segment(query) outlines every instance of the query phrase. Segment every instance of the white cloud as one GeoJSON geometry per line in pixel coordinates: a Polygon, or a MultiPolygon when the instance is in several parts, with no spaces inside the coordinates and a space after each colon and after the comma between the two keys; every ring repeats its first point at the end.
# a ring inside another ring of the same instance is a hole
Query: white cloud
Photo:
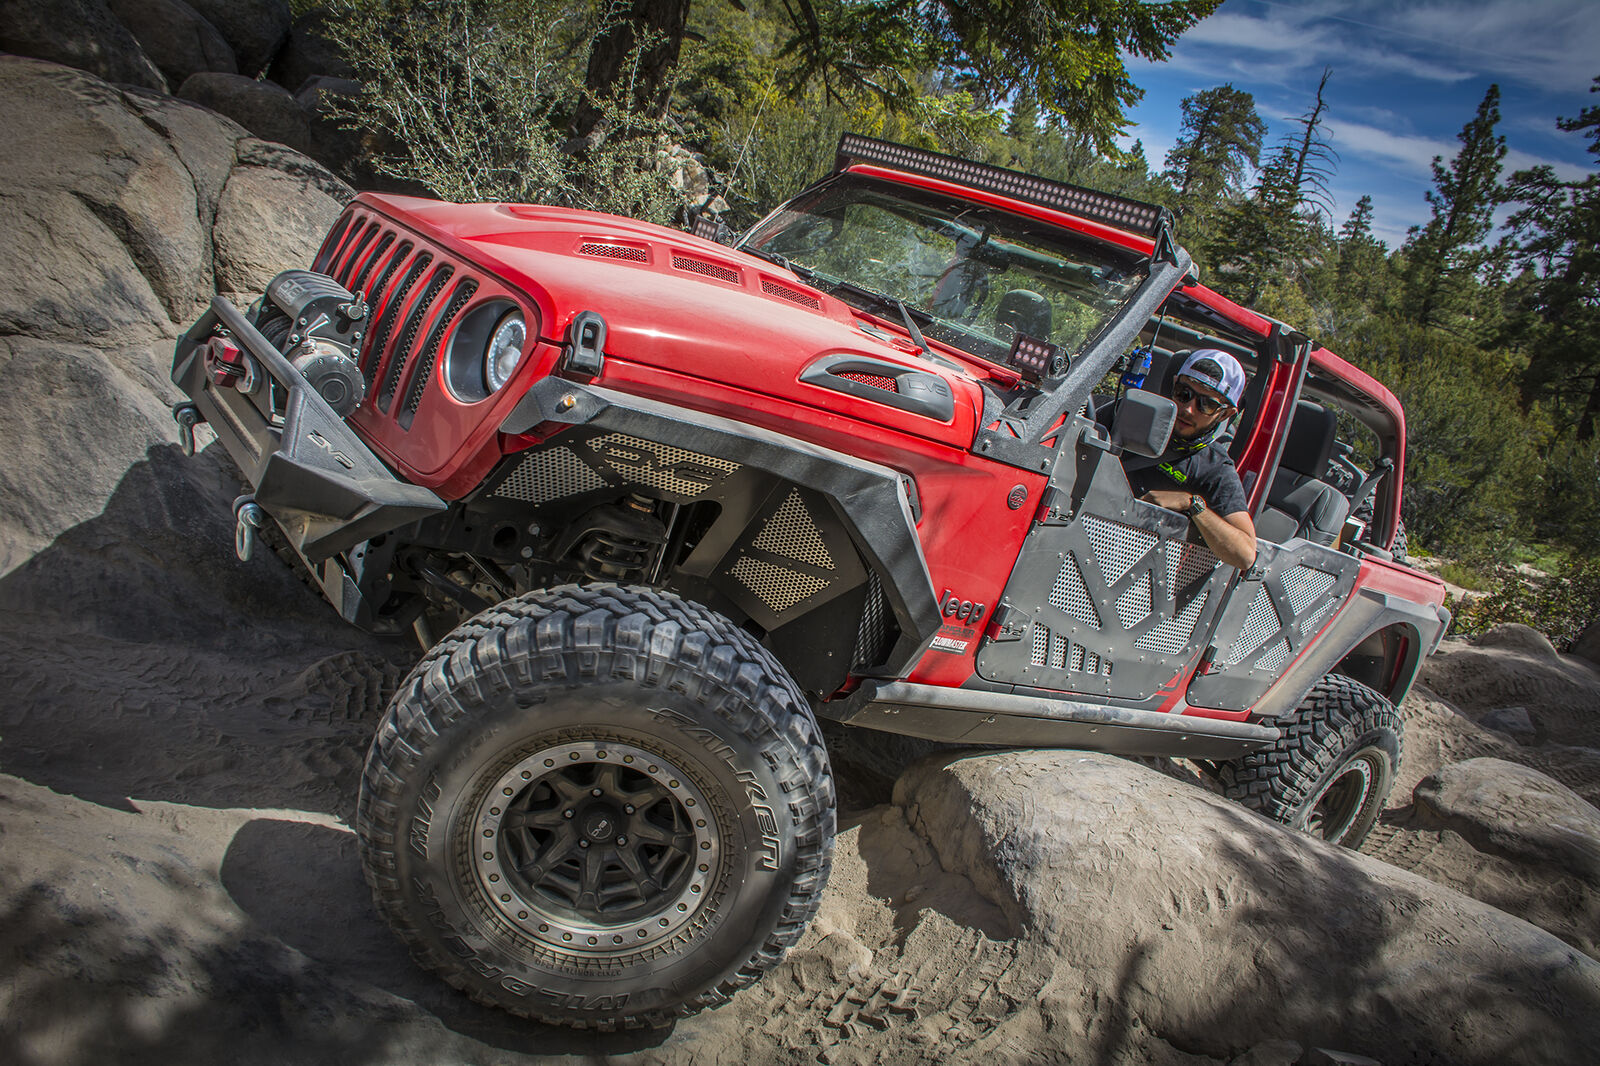
{"type": "Polygon", "coordinates": [[[1451,160],[1459,149],[1459,143],[1409,134],[1402,134],[1359,123],[1338,121],[1329,123],[1328,128],[1333,145],[1342,155],[1349,154],[1389,163],[1397,163],[1426,177],[1431,177],[1430,163],[1436,155],[1451,160]]]}
{"type": "Polygon", "coordinates": [[[1231,76],[1278,82],[1293,71],[1303,81],[1304,71],[1331,64],[1337,72],[1397,74],[1449,85],[1475,77],[1488,77],[1557,92],[1585,92],[1600,69],[1600,17],[1595,0],[1426,0],[1420,4],[1384,0],[1328,1],[1293,5],[1276,0],[1250,0],[1243,9],[1224,10],[1199,22],[1181,37],[1172,58],[1185,69],[1216,69],[1222,64],[1241,70],[1231,76]],[[1262,62],[1274,69],[1271,75],[1260,70],[1262,62]]]}
{"type": "Polygon", "coordinates": [[[1453,58],[1471,64],[1490,76],[1511,80],[1555,92],[1584,92],[1600,69],[1600,18],[1593,0],[1485,0],[1473,3],[1435,1],[1404,7],[1386,5],[1374,13],[1377,20],[1400,33],[1414,35],[1418,42],[1461,53],[1453,58]]]}
{"type": "Polygon", "coordinates": [[[1305,18],[1292,11],[1271,10],[1265,18],[1223,11],[1205,18],[1187,31],[1181,38],[1181,43],[1193,45],[1214,45],[1228,49],[1264,52],[1276,56],[1292,51],[1303,52],[1320,51],[1330,45],[1325,31],[1308,25],[1317,17],[1305,18]]]}
{"type": "Polygon", "coordinates": [[[1591,172],[1584,167],[1564,161],[1537,156],[1517,149],[1509,149],[1503,161],[1503,175],[1507,177],[1514,171],[1533,168],[1542,165],[1551,167],[1557,177],[1564,181],[1581,181],[1591,172]]]}

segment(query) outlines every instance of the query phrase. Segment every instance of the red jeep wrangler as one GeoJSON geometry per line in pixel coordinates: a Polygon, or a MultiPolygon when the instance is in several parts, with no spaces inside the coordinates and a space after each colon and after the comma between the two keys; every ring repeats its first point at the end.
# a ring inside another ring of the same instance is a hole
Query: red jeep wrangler
{"type": "Polygon", "coordinates": [[[191,399],[174,409],[183,428],[207,422],[252,486],[235,504],[240,556],[266,531],[304,564],[344,619],[375,632],[414,630],[428,650],[388,708],[365,765],[357,828],[377,904],[420,961],[478,999],[536,1019],[605,1027],[660,1023],[722,1000],[775,964],[813,915],[829,871],[836,802],[818,719],[961,744],[1071,747],[1193,759],[1244,805],[1353,847],[1380,812],[1400,755],[1399,702],[1448,624],[1442,584],[1395,562],[1405,424],[1393,395],[1308,338],[1198,286],[1164,209],[920,150],[847,135],[835,171],[755,225],[734,247],[624,218],[521,204],[458,204],[367,194],[344,211],[310,268],[282,273],[248,313],[219,297],[176,347],[173,378],[191,399]],[[1247,573],[1219,564],[1181,515],[1132,498],[1119,455],[1161,453],[1175,412],[1162,390],[1178,350],[1203,346],[1234,352],[1252,376],[1232,447],[1260,533],[1258,561],[1247,573]],[[1147,350],[1151,371],[1127,374],[1109,434],[1090,415],[1147,350]]]}

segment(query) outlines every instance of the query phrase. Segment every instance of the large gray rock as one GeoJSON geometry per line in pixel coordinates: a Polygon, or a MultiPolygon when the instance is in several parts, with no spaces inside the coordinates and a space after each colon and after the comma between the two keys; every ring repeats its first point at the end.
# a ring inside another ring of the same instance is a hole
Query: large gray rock
{"type": "Polygon", "coordinates": [[[203,72],[190,76],[179,89],[177,95],[231,118],[261,139],[282,143],[302,153],[311,150],[310,128],[307,116],[289,92],[277,84],[235,74],[203,72]]]}
{"type": "Polygon", "coordinates": [[[1571,654],[1582,659],[1593,665],[1600,666],[1600,618],[1598,618],[1578,636],[1571,649],[1571,654]]]}
{"type": "Polygon", "coordinates": [[[1393,835],[1374,852],[1440,885],[1451,887],[1538,925],[1593,956],[1600,959],[1600,811],[1570,789],[1536,769],[1495,758],[1475,758],[1443,767],[1417,784],[1413,805],[1397,813],[1383,830],[1393,835]]]}
{"type": "Polygon", "coordinates": [[[267,68],[287,38],[291,27],[292,15],[288,0],[192,0],[191,6],[217,29],[234,51],[240,73],[253,77],[267,68]]]}
{"type": "Polygon", "coordinates": [[[1527,709],[1538,744],[1568,745],[1600,749],[1600,701],[1595,698],[1600,686],[1600,668],[1577,656],[1559,654],[1543,635],[1523,625],[1501,625],[1467,642],[1447,641],[1425,664],[1420,679],[1429,689],[1475,720],[1509,705],[1527,709]]]}
{"type": "Polygon", "coordinates": [[[1374,860],[1295,835],[1210,794],[1113,757],[1059,752],[1017,752],[920,763],[902,776],[894,796],[946,870],[963,875],[1005,913],[1012,926],[1037,936],[1055,971],[1098,992],[1100,1009],[1127,1017],[1180,1048],[1222,1058],[1274,1035],[1314,1046],[1345,1048],[1389,1062],[1583,1062],[1600,1036],[1600,964],[1530,924],[1374,860]]]}
{"type": "Polygon", "coordinates": [[[320,76],[350,79],[356,75],[340,49],[326,34],[324,13],[314,9],[295,17],[289,36],[270,67],[269,76],[275,81],[299,95],[309,78],[320,76]]]}
{"type": "Polygon", "coordinates": [[[220,201],[213,236],[216,259],[216,285],[220,292],[259,294],[276,274],[289,267],[309,265],[311,256],[352,192],[324,168],[280,145],[262,141],[244,141],[240,146],[238,163],[232,171],[220,201]]]}
{"type": "Polygon", "coordinates": [[[361,85],[349,79],[316,75],[307,79],[294,97],[308,118],[313,157],[335,171],[345,176],[366,175],[363,137],[359,131],[345,128],[339,109],[341,105],[347,107],[359,100],[361,85]]]}
{"type": "Polygon", "coordinates": [[[1538,771],[1499,759],[1479,758],[1447,766],[1419,784],[1414,794],[1417,811],[1439,826],[1459,833],[1482,851],[1555,868],[1582,878],[1600,892],[1600,812],[1570,789],[1538,771]]]}
{"type": "Polygon", "coordinates": [[[208,304],[220,277],[227,286],[253,286],[273,261],[278,269],[307,262],[349,191],[317,165],[283,147],[256,141],[239,125],[189,103],[136,90],[122,90],[80,70],[20,57],[0,55],[0,136],[8,146],[0,161],[0,260],[15,267],[0,276],[0,366],[8,387],[0,391],[0,425],[11,426],[0,471],[0,576],[14,570],[64,530],[99,513],[129,467],[152,447],[177,440],[166,406],[179,397],[169,378],[173,340],[208,304]]]}
{"type": "Polygon", "coordinates": [[[168,87],[159,70],[141,48],[134,35],[112,13],[104,0],[56,0],[42,4],[35,0],[0,0],[0,50],[21,56],[46,60],[88,71],[110,81],[163,91],[168,87]]]}
{"type": "Polygon", "coordinates": [[[144,52],[161,72],[170,86],[180,86],[191,75],[201,72],[238,73],[237,61],[231,48],[216,29],[202,16],[182,0],[108,0],[110,9],[132,33],[144,52]]]}
{"type": "MultiPolygon", "coordinates": [[[[28,265],[28,269],[7,271],[0,301],[0,332],[91,343],[115,334],[158,335],[169,320],[189,315],[210,296],[210,234],[202,227],[195,183],[188,168],[163,137],[127,105],[128,95],[91,75],[62,66],[12,57],[0,57],[0,134],[8,148],[0,157],[0,244],[5,262],[28,265]]],[[[225,153],[219,163],[232,166],[232,139],[211,146],[225,153]]]]}

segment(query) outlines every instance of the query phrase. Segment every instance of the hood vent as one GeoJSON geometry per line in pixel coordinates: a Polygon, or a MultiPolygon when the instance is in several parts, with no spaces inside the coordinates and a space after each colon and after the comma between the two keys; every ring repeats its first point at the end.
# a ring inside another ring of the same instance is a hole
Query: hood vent
{"type": "Polygon", "coordinates": [[[821,305],[820,300],[816,297],[803,291],[787,286],[767,278],[762,278],[762,290],[767,294],[813,309],[820,309],[821,305]]]}
{"type": "Polygon", "coordinates": [[[730,267],[719,264],[677,254],[673,254],[672,261],[674,268],[721,280],[733,284],[739,284],[741,279],[738,271],[730,267]]]}
{"type": "Polygon", "coordinates": [[[890,392],[899,392],[895,378],[874,374],[851,371],[840,371],[836,370],[831,372],[837,376],[890,392]]]}
{"type": "Polygon", "coordinates": [[[578,250],[579,254],[635,262],[647,262],[649,258],[647,249],[641,246],[606,242],[590,241],[582,244],[578,250]]]}

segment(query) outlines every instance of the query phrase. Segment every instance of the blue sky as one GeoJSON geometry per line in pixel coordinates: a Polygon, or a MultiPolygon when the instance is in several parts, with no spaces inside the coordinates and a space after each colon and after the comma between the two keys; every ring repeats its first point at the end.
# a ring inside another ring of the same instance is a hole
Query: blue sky
{"type": "Polygon", "coordinates": [[[1325,127],[1340,158],[1330,187],[1335,199],[1334,224],[1342,223],[1363,193],[1374,198],[1374,234],[1392,247],[1404,242],[1407,228],[1430,216],[1422,194],[1433,186],[1429,164],[1436,154],[1449,160],[1458,149],[1457,133],[1472,118],[1490,83],[1501,86],[1500,131],[1508,142],[1505,172],[1545,162],[1570,179],[1589,173],[1593,162],[1581,137],[1556,130],[1555,120],[1600,103],[1600,94],[1587,91],[1600,70],[1600,0],[1227,0],[1217,11],[1182,36],[1167,63],[1130,62],[1131,76],[1147,95],[1131,112],[1130,138],[1141,138],[1152,167],[1159,168],[1177,136],[1182,97],[1226,82],[1253,94],[1273,145],[1291,131],[1290,122],[1310,108],[1322,70],[1331,67],[1325,127]]]}

